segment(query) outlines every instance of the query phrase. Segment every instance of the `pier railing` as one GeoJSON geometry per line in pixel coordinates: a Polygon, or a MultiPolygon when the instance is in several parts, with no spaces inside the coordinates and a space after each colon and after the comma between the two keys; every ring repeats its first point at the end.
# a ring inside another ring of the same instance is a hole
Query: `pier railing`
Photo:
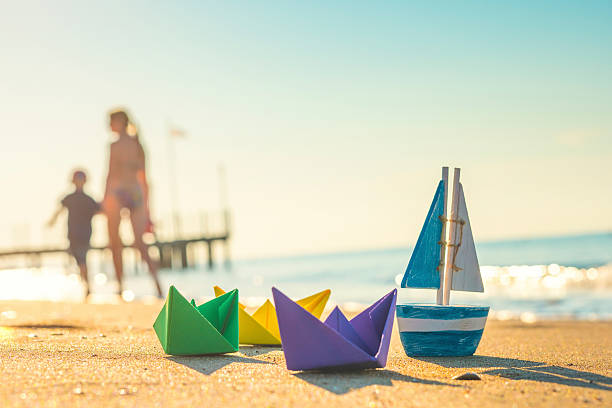
{"type": "MultiPolygon", "coordinates": [[[[215,251],[213,247],[222,246],[223,260],[226,264],[230,262],[230,211],[224,211],[221,218],[219,228],[202,227],[200,232],[189,231],[189,233],[177,238],[170,238],[169,234],[161,234],[148,243],[152,256],[157,258],[161,269],[168,269],[179,268],[184,269],[196,266],[203,253],[207,267],[212,269],[216,262],[215,257],[219,251],[215,251]]],[[[30,247],[26,246],[8,249],[0,250],[0,269],[13,268],[10,262],[14,262],[21,267],[30,267],[37,268],[43,265],[43,257],[55,255],[68,254],[67,244],[51,246],[30,247]]],[[[110,248],[105,245],[93,245],[89,250],[110,255],[110,248]]],[[[139,261],[138,251],[130,244],[124,244],[124,251],[130,251],[134,253],[133,260],[139,261]]],[[[204,224],[208,226],[208,221],[204,219],[204,224]]]]}

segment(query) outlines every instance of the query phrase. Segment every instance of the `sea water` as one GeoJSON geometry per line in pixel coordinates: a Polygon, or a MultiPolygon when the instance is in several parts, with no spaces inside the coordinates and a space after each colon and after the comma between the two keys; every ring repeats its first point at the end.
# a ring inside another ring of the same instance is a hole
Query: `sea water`
{"type": "MultiPolygon", "coordinates": [[[[503,319],[517,318],[527,322],[553,318],[605,320],[612,319],[612,232],[587,235],[476,243],[485,289],[485,293],[451,292],[451,304],[490,305],[492,318],[503,319]]],[[[167,270],[161,272],[161,280],[166,287],[172,283],[186,297],[202,301],[213,296],[212,286],[218,285],[227,290],[239,287],[241,301],[253,307],[271,297],[270,286],[275,286],[294,298],[304,297],[327,288],[333,289],[329,304],[339,304],[345,308],[355,310],[378,299],[393,288],[398,287],[411,254],[412,247],[244,260],[237,260],[228,265],[219,265],[211,271],[204,266],[186,270],[167,270]]],[[[0,270],[0,278],[4,283],[0,292],[0,299],[30,299],[79,300],[82,295],[77,274],[67,274],[62,270],[48,268],[35,270],[0,270]]],[[[128,274],[124,286],[128,289],[127,300],[140,299],[155,292],[147,273],[128,274]]],[[[400,289],[398,302],[434,302],[436,291],[426,289],[400,289]]],[[[111,293],[113,289],[112,273],[93,272],[92,283],[94,293],[111,293]]]]}

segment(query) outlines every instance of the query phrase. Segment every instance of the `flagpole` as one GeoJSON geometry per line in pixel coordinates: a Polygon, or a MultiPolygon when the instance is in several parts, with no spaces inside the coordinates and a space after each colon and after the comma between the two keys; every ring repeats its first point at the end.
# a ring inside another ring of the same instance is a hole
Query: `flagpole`
{"type": "Polygon", "coordinates": [[[171,204],[173,232],[173,238],[177,239],[181,236],[180,226],[180,222],[178,210],[178,184],[176,178],[176,157],[172,127],[168,125],[167,145],[168,159],[169,183],[169,191],[171,200],[171,204]]]}
{"type": "MultiPolygon", "coordinates": [[[[220,162],[218,165],[219,197],[223,220],[225,233],[228,238],[230,235],[231,223],[228,194],[226,174],[225,170],[225,166],[220,162]]],[[[224,240],[224,251],[225,263],[227,267],[230,263],[230,250],[228,240],[224,240]]]]}
{"type": "Polygon", "coordinates": [[[219,198],[219,203],[222,214],[224,225],[225,232],[228,233],[229,231],[229,210],[228,197],[226,177],[225,168],[223,164],[219,162],[217,169],[218,178],[219,198]]]}
{"type": "Polygon", "coordinates": [[[228,197],[226,177],[225,166],[220,162],[217,167],[219,194],[220,206],[222,210],[226,210],[228,207],[228,197]]]}

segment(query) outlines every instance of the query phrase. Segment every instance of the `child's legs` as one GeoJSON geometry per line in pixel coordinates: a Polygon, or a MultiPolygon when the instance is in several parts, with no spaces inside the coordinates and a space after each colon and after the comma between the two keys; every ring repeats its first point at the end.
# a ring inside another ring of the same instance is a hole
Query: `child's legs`
{"type": "Polygon", "coordinates": [[[85,264],[80,264],[79,267],[82,280],[84,282],[86,289],[86,295],[89,295],[90,291],[88,280],[88,272],[87,265],[85,264]]]}
{"type": "Polygon", "coordinates": [[[80,273],[82,281],[85,285],[88,295],[89,293],[88,273],[86,260],[89,247],[88,243],[75,242],[71,242],[70,247],[70,251],[74,258],[79,268],[80,273]]]}
{"type": "Polygon", "coordinates": [[[88,286],[88,272],[87,265],[85,264],[78,264],[79,268],[81,277],[85,284],[88,286]]]}

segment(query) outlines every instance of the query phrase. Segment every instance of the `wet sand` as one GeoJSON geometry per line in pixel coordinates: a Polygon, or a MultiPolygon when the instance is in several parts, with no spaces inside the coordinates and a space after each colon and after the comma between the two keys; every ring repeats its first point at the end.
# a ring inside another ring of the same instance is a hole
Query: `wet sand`
{"type": "Polygon", "coordinates": [[[477,355],[469,358],[407,358],[403,352],[395,327],[388,364],[385,369],[355,372],[313,373],[287,371],[280,348],[243,346],[238,353],[215,356],[189,357],[172,357],[164,354],[151,327],[162,303],[148,304],[101,305],[39,302],[0,302],[0,359],[2,378],[0,385],[0,406],[162,407],[181,406],[218,407],[245,406],[268,407],[353,407],[512,406],[521,407],[612,406],[612,322],[542,322],[527,324],[511,321],[488,321],[477,355]],[[467,371],[479,373],[482,381],[459,381],[451,378],[467,371]]]}

